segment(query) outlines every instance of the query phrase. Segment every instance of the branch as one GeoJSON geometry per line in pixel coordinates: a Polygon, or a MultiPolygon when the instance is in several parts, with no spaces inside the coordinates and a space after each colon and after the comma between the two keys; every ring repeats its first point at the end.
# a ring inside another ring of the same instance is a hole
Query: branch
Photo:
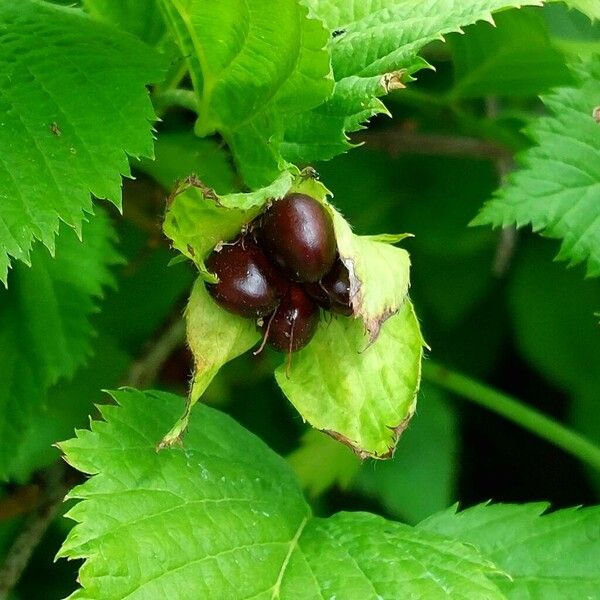
{"type": "MultiPolygon", "coordinates": [[[[492,269],[494,274],[498,277],[503,277],[507,273],[516,249],[517,239],[517,230],[515,226],[507,226],[501,230],[500,237],[496,250],[492,269]]],[[[504,184],[506,179],[514,167],[512,157],[500,157],[495,160],[496,169],[498,174],[500,185],[504,184]]],[[[488,117],[494,120],[498,118],[499,110],[499,103],[497,97],[490,97],[486,99],[486,112],[488,117]]]]}
{"type": "Polygon", "coordinates": [[[44,472],[44,483],[37,508],[25,521],[22,529],[9,549],[4,562],[0,568],[0,600],[4,600],[18,582],[30,559],[33,552],[42,539],[44,534],[48,528],[61,505],[66,494],[72,485],[67,480],[67,470],[64,464],[59,463],[44,472]]]}
{"type": "Polygon", "coordinates": [[[186,327],[183,319],[178,318],[169,325],[169,326],[152,344],[146,355],[141,358],[132,365],[124,381],[125,385],[142,389],[151,385],[156,379],[162,367],[172,353],[176,349],[185,342],[186,327]]]}
{"type": "Polygon", "coordinates": [[[466,376],[451,370],[432,361],[428,360],[423,363],[423,378],[457,395],[496,413],[562,449],[568,453],[600,471],[600,448],[591,441],[549,417],[514,398],[466,376]]]}
{"type": "Polygon", "coordinates": [[[473,137],[459,136],[449,136],[436,134],[416,133],[396,128],[387,130],[363,132],[352,137],[352,141],[358,143],[365,143],[368,147],[386,151],[392,156],[403,154],[466,156],[495,161],[501,159],[511,159],[511,154],[508,148],[494,142],[473,137]]]}

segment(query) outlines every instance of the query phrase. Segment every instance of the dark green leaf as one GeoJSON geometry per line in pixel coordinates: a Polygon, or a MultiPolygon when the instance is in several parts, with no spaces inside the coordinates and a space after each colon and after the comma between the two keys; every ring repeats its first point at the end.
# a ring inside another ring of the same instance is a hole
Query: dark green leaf
{"type": "Polygon", "coordinates": [[[154,116],[144,85],[161,78],[160,59],[150,49],[133,38],[93,21],[79,10],[55,6],[36,0],[0,0],[0,79],[2,90],[0,98],[0,197],[2,201],[0,205],[0,279],[5,282],[11,256],[29,263],[29,253],[35,239],[41,240],[52,252],[61,219],[79,232],[86,215],[92,212],[91,194],[121,206],[121,175],[129,175],[127,156],[152,156],[151,122],[154,116]]]}
{"type": "Polygon", "coordinates": [[[10,276],[10,288],[0,292],[0,425],[2,444],[0,451],[0,477],[6,477],[10,472],[15,447],[21,440],[27,427],[35,421],[47,400],[47,389],[61,379],[72,377],[76,370],[90,357],[92,331],[89,318],[96,308],[104,287],[113,281],[108,269],[118,258],[113,247],[114,233],[107,217],[100,211],[89,224],[85,224],[82,232],[84,243],[80,242],[72,230],[66,230],[59,238],[55,258],[50,257],[46,249],[38,244],[32,255],[32,267],[17,264],[10,276]]]}

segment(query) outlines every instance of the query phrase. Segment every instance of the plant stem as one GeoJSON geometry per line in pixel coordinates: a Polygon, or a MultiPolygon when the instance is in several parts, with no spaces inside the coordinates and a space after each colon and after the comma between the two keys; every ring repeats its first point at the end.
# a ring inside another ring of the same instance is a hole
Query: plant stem
{"type": "Polygon", "coordinates": [[[46,531],[52,522],[62,503],[65,496],[73,483],[67,480],[65,465],[60,462],[44,472],[44,485],[38,507],[25,521],[21,531],[8,550],[3,563],[0,567],[0,600],[6,599],[20,579],[34,550],[41,541],[46,531]]]}
{"type": "Polygon", "coordinates": [[[163,114],[167,107],[172,106],[176,106],[187,109],[194,112],[198,113],[198,104],[196,95],[194,91],[180,88],[174,88],[158,92],[153,95],[153,99],[157,113],[163,114]]]}
{"type": "Polygon", "coordinates": [[[365,142],[369,148],[380,149],[386,151],[392,156],[403,154],[462,156],[492,160],[505,159],[510,157],[510,150],[497,143],[477,138],[464,136],[452,136],[428,133],[405,132],[400,129],[394,128],[385,130],[364,132],[357,134],[352,137],[353,142],[365,142]]]}
{"type": "Polygon", "coordinates": [[[185,342],[186,327],[185,322],[182,318],[176,318],[154,342],[146,354],[132,365],[124,381],[125,385],[138,388],[143,389],[151,385],[156,379],[162,367],[173,351],[185,342]]]}
{"type": "Polygon", "coordinates": [[[459,373],[453,371],[428,359],[423,365],[423,378],[441,387],[502,416],[555,445],[596,469],[600,470],[600,447],[581,435],[573,431],[537,410],[506,394],[459,373]]]}

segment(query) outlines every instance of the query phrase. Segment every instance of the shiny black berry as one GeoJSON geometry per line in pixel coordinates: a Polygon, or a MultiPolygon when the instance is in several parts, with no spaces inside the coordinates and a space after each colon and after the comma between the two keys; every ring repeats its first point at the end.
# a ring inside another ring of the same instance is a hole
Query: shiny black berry
{"type": "Polygon", "coordinates": [[[329,272],[319,282],[306,284],[305,288],[309,295],[322,307],[332,312],[348,316],[352,315],[353,312],[350,301],[350,288],[349,273],[342,261],[338,258],[329,272]]]}
{"type": "Polygon", "coordinates": [[[261,219],[261,224],[257,232],[259,242],[276,265],[292,280],[300,282],[315,282],[321,279],[332,267],[336,254],[336,244],[332,220],[326,208],[316,200],[304,194],[293,193],[274,203],[264,214],[261,219]]]}
{"type": "Polygon", "coordinates": [[[234,243],[225,245],[218,251],[214,251],[206,261],[206,268],[218,277],[218,283],[207,285],[208,290],[217,303],[230,312],[249,318],[263,317],[273,312],[278,305],[287,285],[259,246],[249,238],[242,238],[234,243]]]}
{"type": "Polygon", "coordinates": [[[267,342],[274,348],[280,351],[290,353],[300,349],[307,345],[315,334],[319,321],[319,309],[316,304],[300,286],[292,284],[271,318],[265,320],[263,327],[267,342]]]}

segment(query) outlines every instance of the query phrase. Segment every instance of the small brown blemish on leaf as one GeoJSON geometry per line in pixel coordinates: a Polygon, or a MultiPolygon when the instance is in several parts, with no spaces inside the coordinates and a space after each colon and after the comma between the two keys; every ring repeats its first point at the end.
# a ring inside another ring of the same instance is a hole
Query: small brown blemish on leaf
{"type": "Polygon", "coordinates": [[[155,448],[155,452],[158,453],[163,450],[176,446],[180,448],[184,448],[183,437],[185,433],[185,429],[176,438],[172,439],[168,439],[164,438],[157,444],[155,448]]]}
{"type": "Polygon", "coordinates": [[[403,79],[406,72],[405,70],[400,70],[384,74],[381,78],[380,82],[386,93],[388,93],[393,90],[402,89],[406,87],[403,82],[403,79]]]}
{"type": "Polygon", "coordinates": [[[187,249],[190,255],[193,257],[195,256],[195,252],[193,247],[189,244],[187,244],[187,249]]]}
{"type": "Polygon", "coordinates": [[[399,439],[404,432],[408,427],[410,421],[414,413],[413,409],[396,427],[390,427],[394,434],[394,439],[393,444],[386,453],[377,457],[381,459],[389,459],[393,458],[397,445],[399,439]]]}
{"type": "Polygon", "coordinates": [[[337,441],[343,444],[348,447],[362,460],[370,456],[371,455],[358,447],[357,443],[351,440],[342,434],[333,430],[323,429],[322,432],[328,435],[337,441]]]}
{"type": "Polygon", "coordinates": [[[369,348],[372,344],[376,342],[379,336],[383,324],[391,317],[398,313],[399,308],[394,309],[388,309],[381,314],[371,318],[365,318],[359,312],[359,316],[363,317],[366,330],[369,336],[369,342],[365,350],[369,348]]]}
{"type": "Polygon", "coordinates": [[[166,200],[167,207],[171,205],[175,198],[182,193],[191,188],[196,188],[200,190],[205,198],[213,200],[219,206],[223,206],[220,202],[219,198],[214,189],[207,186],[194,174],[192,174],[179,181],[178,181],[166,200]]]}
{"type": "Polygon", "coordinates": [[[57,122],[52,122],[50,125],[50,130],[53,135],[57,137],[59,137],[63,134],[57,122]]]}
{"type": "Polygon", "coordinates": [[[311,180],[319,180],[319,174],[313,167],[309,166],[303,169],[300,174],[300,177],[302,181],[313,179],[311,180]]]}
{"type": "Polygon", "coordinates": [[[593,111],[592,115],[596,123],[600,124],[600,106],[597,106],[593,111]]]}
{"type": "Polygon", "coordinates": [[[378,454],[364,450],[355,442],[338,432],[325,429],[321,431],[341,443],[350,448],[354,454],[362,460],[369,458],[384,460],[392,458],[396,448],[396,444],[398,439],[402,433],[407,427],[412,416],[411,412],[397,427],[390,427],[394,433],[394,438],[392,446],[383,454],[378,454]]]}

